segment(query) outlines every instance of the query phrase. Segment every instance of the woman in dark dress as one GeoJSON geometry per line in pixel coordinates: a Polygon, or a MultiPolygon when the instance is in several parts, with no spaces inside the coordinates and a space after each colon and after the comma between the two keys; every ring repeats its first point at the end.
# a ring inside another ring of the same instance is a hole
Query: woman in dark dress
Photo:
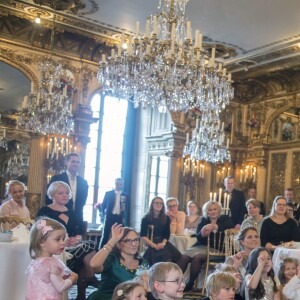
{"type": "Polygon", "coordinates": [[[278,196],[274,199],[270,215],[266,218],[264,220],[261,227],[261,231],[260,235],[261,239],[261,245],[269,250],[273,251],[279,246],[285,246],[287,247],[292,246],[292,241],[298,241],[299,239],[297,235],[297,225],[296,221],[292,218],[290,218],[287,212],[287,200],[282,196],[278,196]]]}
{"type": "Polygon", "coordinates": [[[69,185],[61,181],[57,181],[52,183],[49,187],[47,193],[48,197],[53,200],[53,203],[47,206],[42,207],[38,212],[37,219],[42,216],[46,216],[55,220],[63,224],[66,228],[68,235],[68,237],[65,242],[66,249],[65,250],[72,255],[71,259],[67,260],[67,266],[74,272],[78,273],[78,280],[77,284],[78,290],[78,295],[77,299],[85,299],[85,292],[87,285],[92,285],[97,284],[93,269],[90,266],[90,262],[92,258],[96,253],[95,248],[95,243],[92,241],[85,241],[81,242],[81,236],[84,230],[84,225],[81,221],[77,219],[76,215],[65,206],[71,197],[71,191],[69,185]]]}
{"type": "Polygon", "coordinates": [[[158,262],[163,262],[170,261],[174,262],[179,265],[183,272],[184,273],[190,260],[188,256],[184,255],[168,241],[170,237],[170,218],[166,215],[165,210],[164,203],[163,199],[159,197],[155,197],[151,202],[149,211],[142,219],[140,235],[143,240],[148,246],[148,248],[144,254],[144,258],[152,265],[158,262]]]}
{"type": "MultiPolygon", "coordinates": [[[[223,240],[222,235],[226,229],[229,229],[234,227],[230,217],[226,215],[221,215],[222,208],[218,202],[214,201],[209,201],[204,204],[203,209],[203,216],[200,222],[197,227],[197,238],[198,242],[193,246],[187,250],[185,254],[192,257],[191,264],[190,277],[185,289],[187,292],[193,288],[195,280],[199,274],[202,265],[206,262],[207,254],[207,248],[208,236],[213,232],[215,232],[217,236],[216,240],[217,244],[221,241],[221,245],[216,245],[218,249],[223,249],[223,240]],[[220,233],[221,235],[221,240],[219,238],[220,233]]],[[[210,247],[213,248],[214,246],[214,239],[210,239],[210,247]]]]}

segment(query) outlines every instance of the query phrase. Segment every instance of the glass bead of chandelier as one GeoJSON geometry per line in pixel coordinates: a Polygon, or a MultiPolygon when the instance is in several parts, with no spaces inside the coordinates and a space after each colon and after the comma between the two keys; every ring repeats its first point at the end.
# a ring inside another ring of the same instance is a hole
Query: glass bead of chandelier
{"type": "Polygon", "coordinates": [[[32,88],[30,95],[24,97],[23,108],[17,122],[18,126],[42,135],[53,134],[69,135],[73,130],[72,106],[70,97],[67,94],[67,84],[61,81],[64,75],[65,70],[64,70],[62,65],[49,59],[42,62],[39,67],[40,73],[40,88],[38,92],[34,93],[32,88]]]}
{"type": "Polygon", "coordinates": [[[190,156],[191,161],[204,161],[212,163],[222,162],[226,161],[230,161],[230,153],[228,149],[229,145],[229,139],[227,139],[227,145],[224,144],[225,140],[224,129],[224,123],[221,124],[219,117],[213,112],[209,114],[202,114],[199,122],[198,118],[196,122],[196,127],[193,131],[191,141],[190,141],[187,133],[187,139],[185,147],[184,146],[183,156],[190,156]]]}
{"type": "Polygon", "coordinates": [[[215,48],[212,49],[211,58],[207,57],[202,47],[202,35],[199,30],[195,30],[195,39],[192,38],[191,22],[187,21],[185,14],[185,7],[189,0],[160,0],[158,8],[158,13],[146,21],[146,30],[144,36],[139,36],[139,22],[136,26],[136,35],[128,38],[127,49],[122,49],[125,39],[123,34],[117,51],[112,49],[110,57],[103,55],[99,66],[98,79],[105,92],[133,101],[135,107],[157,106],[160,112],[173,111],[186,111],[191,108],[196,108],[202,111],[217,110],[223,110],[233,97],[233,89],[231,85],[231,74],[227,75],[221,64],[217,65],[215,59],[215,48]]]}

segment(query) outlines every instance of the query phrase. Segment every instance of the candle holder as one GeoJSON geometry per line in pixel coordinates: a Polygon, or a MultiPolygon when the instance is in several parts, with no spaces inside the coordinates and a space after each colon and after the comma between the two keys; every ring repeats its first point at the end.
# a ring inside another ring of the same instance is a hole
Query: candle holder
{"type": "Polygon", "coordinates": [[[230,208],[223,208],[224,215],[229,215],[227,216],[231,217],[231,212],[230,208]]]}
{"type": "Polygon", "coordinates": [[[52,176],[61,173],[65,168],[65,160],[67,155],[74,152],[75,154],[77,151],[77,147],[73,141],[73,137],[70,137],[58,135],[49,135],[47,139],[46,148],[46,159],[45,163],[47,171],[47,182],[49,182],[52,176]]]}

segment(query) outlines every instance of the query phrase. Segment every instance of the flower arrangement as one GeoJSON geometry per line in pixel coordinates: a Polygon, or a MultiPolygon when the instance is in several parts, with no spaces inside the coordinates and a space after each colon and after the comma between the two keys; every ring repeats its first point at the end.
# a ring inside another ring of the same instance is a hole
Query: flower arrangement
{"type": "Polygon", "coordinates": [[[260,126],[260,122],[254,117],[250,119],[247,123],[251,128],[259,128],[260,126]]]}
{"type": "Polygon", "coordinates": [[[69,76],[65,76],[67,77],[61,77],[60,80],[60,90],[63,90],[65,87],[66,85],[67,89],[67,96],[70,97],[75,93],[77,92],[77,90],[74,86],[74,79],[69,76]]]}

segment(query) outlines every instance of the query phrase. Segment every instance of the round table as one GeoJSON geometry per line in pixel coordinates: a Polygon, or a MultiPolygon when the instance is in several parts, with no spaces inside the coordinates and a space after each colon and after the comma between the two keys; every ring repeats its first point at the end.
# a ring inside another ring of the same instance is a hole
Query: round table
{"type": "Polygon", "coordinates": [[[18,239],[11,242],[0,242],[0,299],[15,300],[21,300],[25,299],[27,282],[26,270],[31,260],[29,253],[29,241],[19,241],[18,239]]]}

